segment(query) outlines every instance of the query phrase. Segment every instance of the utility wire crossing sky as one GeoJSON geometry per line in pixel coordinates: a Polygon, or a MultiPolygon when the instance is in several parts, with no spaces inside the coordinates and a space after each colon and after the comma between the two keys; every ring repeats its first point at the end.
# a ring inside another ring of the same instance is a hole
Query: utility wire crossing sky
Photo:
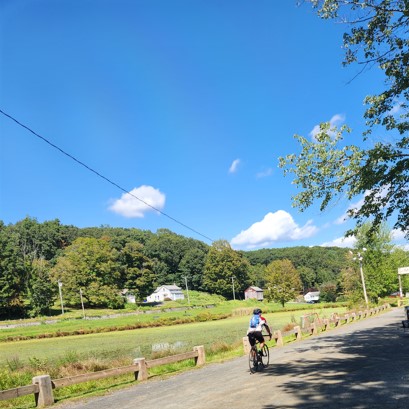
{"type": "MultiPolygon", "coordinates": [[[[291,198],[298,193],[290,177],[284,177],[278,166],[278,157],[300,152],[294,133],[313,139],[320,122],[349,125],[353,130],[347,143],[360,145],[363,128],[364,97],[383,89],[383,78],[376,67],[361,74],[360,67],[343,67],[342,35],[348,27],[319,19],[307,4],[297,8],[296,1],[200,0],[117,0],[58,0],[5,0],[0,3],[0,139],[0,219],[5,223],[15,223],[29,216],[40,221],[58,219],[64,224],[86,227],[105,225],[154,231],[163,228],[204,241],[228,240],[234,249],[248,250],[267,247],[312,246],[353,246],[354,238],[343,239],[344,232],[353,226],[345,211],[363,199],[358,196],[353,204],[343,199],[323,214],[316,205],[302,213],[293,208],[291,198]]],[[[401,232],[393,232],[395,243],[408,246],[401,232]]]]}

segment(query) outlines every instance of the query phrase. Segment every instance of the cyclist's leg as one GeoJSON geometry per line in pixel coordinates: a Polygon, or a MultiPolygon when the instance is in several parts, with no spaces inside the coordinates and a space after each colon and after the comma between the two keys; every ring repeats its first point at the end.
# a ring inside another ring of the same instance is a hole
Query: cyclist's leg
{"type": "Polygon", "coordinates": [[[249,365],[250,371],[251,373],[255,373],[258,369],[258,358],[257,353],[256,340],[254,332],[250,332],[248,335],[249,342],[251,346],[251,348],[249,354],[249,365]]]}
{"type": "Polygon", "coordinates": [[[259,358],[257,353],[257,349],[255,345],[251,347],[249,354],[249,364],[250,372],[253,373],[257,372],[259,368],[259,358]]]}
{"type": "Polygon", "coordinates": [[[260,352],[264,346],[264,338],[261,332],[259,331],[258,331],[254,333],[254,334],[255,339],[259,342],[259,346],[258,347],[260,352]]]}
{"type": "Polygon", "coordinates": [[[261,361],[263,367],[266,368],[268,366],[269,362],[269,349],[267,345],[264,345],[262,352],[261,361]]]}

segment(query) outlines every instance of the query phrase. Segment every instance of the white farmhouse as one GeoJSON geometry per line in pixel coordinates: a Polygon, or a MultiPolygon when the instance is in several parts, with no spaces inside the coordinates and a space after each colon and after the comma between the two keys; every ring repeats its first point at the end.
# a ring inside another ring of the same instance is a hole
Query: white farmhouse
{"type": "Polygon", "coordinates": [[[320,297],[320,292],[318,291],[309,291],[311,292],[307,292],[304,296],[304,300],[309,303],[311,303],[318,302],[320,297]]]}
{"type": "Polygon", "coordinates": [[[181,288],[175,285],[164,285],[157,287],[155,291],[149,296],[147,298],[147,302],[162,302],[166,299],[173,300],[177,300],[184,299],[184,295],[181,288]]]}

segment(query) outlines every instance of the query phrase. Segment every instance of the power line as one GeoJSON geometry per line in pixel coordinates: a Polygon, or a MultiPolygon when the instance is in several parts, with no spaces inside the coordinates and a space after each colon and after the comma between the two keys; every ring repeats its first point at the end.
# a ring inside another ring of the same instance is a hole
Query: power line
{"type": "Polygon", "coordinates": [[[175,222],[193,232],[212,242],[215,241],[210,238],[194,229],[176,219],[169,215],[156,208],[119,185],[87,165],[59,147],[44,137],[40,135],[27,126],[23,124],[13,117],[0,109],[0,113],[7,117],[16,123],[20,126],[27,130],[43,141],[62,153],[99,177],[116,187],[120,190],[133,197],[159,213],[175,222]]]}

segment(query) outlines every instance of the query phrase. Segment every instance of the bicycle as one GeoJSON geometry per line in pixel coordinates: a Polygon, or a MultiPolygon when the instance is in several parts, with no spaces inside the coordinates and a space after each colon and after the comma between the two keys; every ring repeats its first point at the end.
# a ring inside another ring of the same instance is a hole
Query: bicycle
{"type": "Polygon", "coordinates": [[[249,367],[252,374],[268,367],[269,361],[269,349],[265,342],[262,349],[258,349],[259,342],[257,341],[251,348],[249,354],[249,367]]]}

